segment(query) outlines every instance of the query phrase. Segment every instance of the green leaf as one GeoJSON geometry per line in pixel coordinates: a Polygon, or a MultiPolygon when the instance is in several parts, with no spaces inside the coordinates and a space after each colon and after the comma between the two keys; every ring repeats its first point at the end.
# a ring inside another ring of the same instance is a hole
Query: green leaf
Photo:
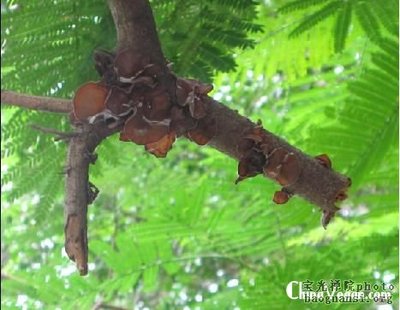
{"type": "Polygon", "coordinates": [[[344,49],[346,40],[351,22],[352,12],[352,4],[350,1],[346,1],[345,3],[344,1],[342,8],[339,10],[338,15],[336,21],[334,33],[334,44],[335,52],[340,52],[344,49]]]}
{"type": "Polygon", "coordinates": [[[300,10],[312,7],[323,3],[329,1],[327,0],[296,0],[298,1],[293,1],[289,3],[284,5],[278,9],[278,12],[284,13],[288,13],[296,10],[300,10]]]}
{"type": "Polygon", "coordinates": [[[322,8],[309,16],[305,17],[301,23],[289,34],[289,37],[295,37],[300,35],[301,34],[314,27],[319,23],[326,19],[338,11],[341,6],[341,1],[332,1],[322,8]]]}
{"type": "Polygon", "coordinates": [[[356,14],[359,22],[367,35],[371,40],[376,42],[381,38],[381,34],[379,24],[371,8],[367,3],[363,1],[358,1],[355,7],[356,9],[356,14]]]}

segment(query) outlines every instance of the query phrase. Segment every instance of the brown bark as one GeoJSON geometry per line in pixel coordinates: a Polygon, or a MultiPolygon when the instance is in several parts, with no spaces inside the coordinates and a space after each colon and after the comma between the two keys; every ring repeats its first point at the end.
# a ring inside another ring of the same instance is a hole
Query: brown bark
{"type": "Polygon", "coordinates": [[[1,90],[1,103],[4,104],[22,107],[35,110],[48,112],[59,113],[69,113],[72,109],[72,105],[71,100],[56,98],[37,96],[28,95],[10,91],[5,91],[1,90]]]}
{"type": "MultiPolygon", "coordinates": [[[[334,212],[336,210],[334,206],[337,194],[348,187],[348,178],[336,172],[321,165],[316,159],[305,154],[282,139],[264,129],[263,133],[271,150],[279,148],[283,148],[295,154],[299,161],[299,165],[301,169],[300,175],[296,182],[286,187],[290,192],[301,196],[325,210],[334,212]]],[[[244,155],[237,147],[246,134],[257,126],[248,119],[218,102],[212,99],[210,115],[216,119],[217,127],[217,133],[209,143],[209,145],[239,161],[244,155]]]]}
{"type": "Polygon", "coordinates": [[[119,126],[111,129],[101,124],[98,125],[83,125],[81,134],[70,139],[68,149],[66,170],[65,197],[65,205],[64,212],[65,224],[64,228],[65,236],[65,250],[71,260],[75,261],[78,269],[81,275],[87,274],[88,252],[87,223],[87,211],[88,205],[92,203],[96,197],[97,193],[97,189],[89,182],[89,165],[94,163],[96,159],[94,152],[95,148],[100,144],[102,140],[121,129],[119,126]]]}
{"type": "Polygon", "coordinates": [[[145,54],[150,56],[150,63],[165,64],[164,56],[161,49],[161,45],[156,31],[153,14],[148,1],[142,0],[134,0],[130,1],[122,0],[108,0],[109,7],[114,20],[117,34],[117,44],[116,48],[120,50],[128,48],[135,54],[145,54]]]}

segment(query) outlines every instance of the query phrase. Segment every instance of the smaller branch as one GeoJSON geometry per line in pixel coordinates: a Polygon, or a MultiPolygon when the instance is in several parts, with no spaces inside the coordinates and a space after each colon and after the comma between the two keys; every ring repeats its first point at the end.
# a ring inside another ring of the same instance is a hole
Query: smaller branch
{"type": "Polygon", "coordinates": [[[36,96],[29,95],[11,91],[5,91],[1,90],[1,104],[7,105],[11,105],[34,110],[56,113],[66,114],[72,112],[72,101],[65,99],[48,97],[36,96]]]}
{"type": "Polygon", "coordinates": [[[68,140],[80,134],[76,132],[64,132],[56,130],[56,129],[44,127],[39,125],[33,124],[31,124],[30,127],[35,130],[43,132],[43,133],[52,134],[56,136],[54,139],[55,141],[64,140],[68,140]]]}
{"type": "Polygon", "coordinates": [[[88,206],[96,198],[98,191],[95,187],[89,180],[89,165],[94,163],[96,157],[94,153],[97,146],[106,138],[116,132],[120,131],[123,123],[116,124],[114,128],[109,128],[104,122],[92,125],[84,124],[80,134],[71,138],[69,142],[66,170],[65,199],[65,210],[64,208],[65,224],[64,230],[65,234],[65,250],[71,260],[75,261],[78,269],[81,275],[86,275],[88,270],[88,250],[87,227],[87,210],[88,206]]]}

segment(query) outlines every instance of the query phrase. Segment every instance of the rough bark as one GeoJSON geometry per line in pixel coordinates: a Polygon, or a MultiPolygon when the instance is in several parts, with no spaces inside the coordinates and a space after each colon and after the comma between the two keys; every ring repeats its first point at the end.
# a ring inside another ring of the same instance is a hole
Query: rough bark
{"type": "Polygon", "coordinates": [[[65,205],[64,212],[65,224],[64,228],[65,238],[65,249],[70,259],[76,262],[77,268],[81,275],[86,275],[88,271],[88,249],[87,226],[87,211],[88,205],[92,203],[97,196],[98,190],[89,182],[89,165],[95,163],[96,157],[94,153],[95,148],[100,144],[102,140],[119,130],[119,128],[110,129],[104,126],[99,126],[85,125],[80,135],[70,138],[67,156],[65,191],[65,205]]]}
{"type": "MultiPolygon", "coordinates": [[[[295,154],[298,159],[301,170],[299,177],[294,184],[287,186],[289,192],[296,194],[317,205],[324,210],[333,212],[336,210],[334,206],[337,194],[349,186],[349,178],[323,166],[313,157],[306,155],[298,149],[288,144],[287,142],[264,129],[262,131],[266,138],[269,149],[283,148],[295,154]]],[[[248,119],[240,115],[217,101],[211,99],[211,108],[210,115],[216,119],[217,127],[217,133],[209,143],[209,145],[239,161],[243,158],[244,154],[239,150],[238,146],[249,131],[258,126],[248,119]]]]}
{"type": "Polygon", "coordinates": [[[56,98],[37,96],[28,95],[10,91],[5,91],[1,90],[1,103],[4,104],[22,107],[35,110],[48,112],[59,113],[69,113],[72,109],[72,105],[71,100],[56,98]]]}

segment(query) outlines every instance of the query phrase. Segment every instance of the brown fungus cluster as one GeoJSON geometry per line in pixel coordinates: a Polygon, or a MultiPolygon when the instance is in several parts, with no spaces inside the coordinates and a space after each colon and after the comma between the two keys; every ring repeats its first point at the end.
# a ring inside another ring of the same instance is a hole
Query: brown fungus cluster
{"type": "Polygon", "coordinates": [[[146,150],[157,157],[164,157],[171,148],[176,138],[183,135],[200,145],[206,145],[216,133],[216,124],[214,119],[209,116],[207,95],[212,89],[212,85],[199,83],[197,80],[177,78],[168,67],[153,64],[149,56],[137,53],[129,49],[123,49],[114,54],[102,51],[94,54],[96,69],[101,76],[101,80],[97,82],[90,82],[83,85],[77,90],[73,102],[73,119],[76,124],[83,123],[92,123],[100,121],[107,121],[111,126],[118,121],[124,123],[120,135],[120,141],[130,141],[140,145],[144,145],[146,150]],[[167,80],[174,81],[172,88],[167,80]]]}
{"type": "MultiPolygon", "coordinates": [[[[301,168],[298,157],[295,153],[282,147],[272,147],[264,134],[260,123],[249,132],[244,134],[238,146],[238,151],[242,156],[239,161],[238,168],[238,177],[235,184],[245,179],[261,174],[274,180],[282,186],[281,190],[275,192],[273,201],[278,204],[284,204],[295,194],[288,189],[299,179],[301,172],[301,168]]],[[[332,163],[328,155],[323,154],[315,156],[315,160],[321,165],[327,169],[332,169],[332,163]]],[[[347,198],[346,190],[351,186],[351,180],[348,178],[348,186],[339,191],[334,198],[335,201],[341,201],[347,198]]],[[[330,214],[323,214],[327,222],[334,215],[330,214]]]]}
{"type": "MultiPolygon", "coordinates": [[[[238,176],[236,183],[248,178],[261,174],[274,180],[282,186],[281,190],[274,192],[273,201],[277,204],[284,204],[295,194],[289,188],[298,181],[301,173],[301,166],[297,155],[293,152],[280,146],[274,147],[267,141],[268,137],[264,133],[260,123],[250,131],[244,134],[238,146],[238,151],[242,156],[239,161],[238,168],[238,176]]],[[[327,154],[322,154],[315,157],[315,160],[321,165],[327,169],[332,169],[332,164],[330,159],[327,154]]],[[[334,210],[323,210],[323,225],[326,226],[339,208],[334,208],[334,210]]],[[[337,193],[334,199],[336,201],[341,201],[347,198],[346,192],[352,181],[348,178],[348,185],[337,193]]]]}
{"type": "MultiPolygon", "coordinates": [[[[277,181],[282,186],[288,186],[296,182],[301,172],[298,160],[294,153],[282,147],[271,148],[264,134],[263,135],[261,124],[258,126],[254,127],[250,133],[244,135],[242,140],[238,147],[240,153],[245,155],[239,160],[238,171],[239,176],[236,183],[250,177],[253,177],[262,173],[266,176],[277,181]]],[[[284,203],[281,194],[277,194],[280,196],[275,199],[280,203],[284,203]]]]}
{"type": "Polygon", "coordinates": [[[275,202],[277,204],[285,204],[290,198],[293,194],[285,188],[283,188],[279,191],[277,191],[274,193],[273,202],[275,202]]]}

